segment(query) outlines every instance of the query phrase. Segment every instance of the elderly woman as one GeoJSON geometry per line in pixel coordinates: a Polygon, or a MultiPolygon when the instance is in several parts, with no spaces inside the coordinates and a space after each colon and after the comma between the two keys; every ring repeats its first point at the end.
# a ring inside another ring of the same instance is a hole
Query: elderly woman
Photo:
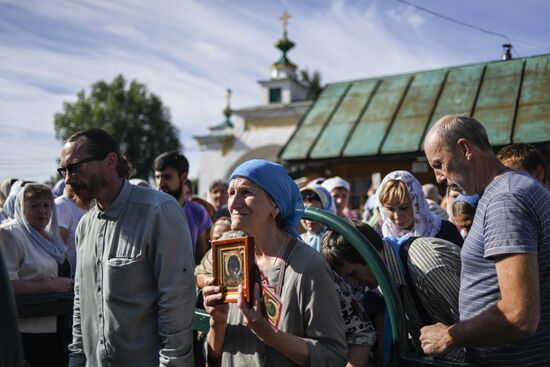
{"type": "MultiPolygon", "coordinates": [[[[27,184],[17,194],[14,206],[14,218],[0,225],[0,250],[3,254],[15,295],[55,292],[66,292],[72,289],[73,283],[70,278],[58,277],[60,265],[67,264],[65,256],[67,249],[60,236],[53,207],[53,196],[48,186],[37,184],[27,184]]],[[[55,358],[60,358],[59,343],[55,336],[56,330],[56,316],[20,319],[19,323],[26,360],[34,366],[45,365],[59,365],[60,361],[55,358]]]]}
{"type": "Polygon", "coordinates": [[[419,182],[412,174],[407,171],[400,170],[392,172],[385,176],[377,192],[380,205],[380,212],[382,223],[381,229],[384,238],[398,241],[410,237],[434,237],[447,240],[461,247],[463,240],[457,228],[451,222],[441,219],[434,213],[430,209],[419,182]]]}
{"type": "Polygon", "coordinates": [[[204,289],[204,305],[211,317],[207,343],[208,365],[238,366],[340,366],[345,364],[346,348],[343,322],[336,293],[332,282],[330,269],[319,253],[299,240],[299,236],[295,229],[303,213],[303,204],[298,188],[281,165],[262,160],[252,160],[239,165],[230,177],[228,206],[231,214],[232,229],[243,230],[247,235],[255,237],[255,261],[261,277],[255,285],[252,308],[246,304],[241,286],[237,304],[223,304],[219,286],[208,285],[204,289]],[[264,293],[268,289],[280,299],[279,319],[276,327],[263,315],[260,287],[264,293]]]}

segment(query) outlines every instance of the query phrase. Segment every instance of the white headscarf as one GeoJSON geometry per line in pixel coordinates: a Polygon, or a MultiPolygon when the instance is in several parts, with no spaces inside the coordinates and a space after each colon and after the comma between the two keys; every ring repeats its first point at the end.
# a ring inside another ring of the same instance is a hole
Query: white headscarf
{"type": "Polygon", "coordinates": [[[441,225],[441,219],[429,209],[429,205],[425,197],[419,182],[409,171],[399,170],[390,173],[384,177],[377,191],[377,196],[380,197],[380,193],[382,189],[389,180],[395,180],[404,182],[410,195],[414,218],[414,225],[412,229],[399,229],[385,214],[382,204],[380,208],[380,214],[383,220],[382,231],[384,237],[391,237],[397,239],[407,236],[418,237],[434,237],[440,231],[441,225]]]}
{"type": "Polygon", "coordinates": [[[16,180],[12,185],[10,189],[9,194],[6,199],[3,207],[3,211],[6,217],[10,218],[14,218],[15,207],[15,203],[17,195],[21,190],[22,187],[24,187],[24,181],[20,180],[16,180]]]}
{"type": "Polygon", "coordinates": [[[347,190],[349,193],[350,189],[350,185],[349,182],[338,176],[334,176],[324,181],[321,185],[325,188],[331,193],[335,188],[343,188],[347,190]]]}
{"type": "Polygon", "coordinates": [[[36,185],[43,186],[46,185],[34,184],[26,184],[19,192],[16,197],[15,204],[15,210],[14,217],[16,222],[20,225],[24,232],[33,244],[41,248],[54,258],[58,264],[63,264],[67,250],[67,248],[62,239],[59,233],[59,228],[57,222],[57,217],[53,197],[51,202],[52,208],[52,216],[48,225],[45,230],[46,234],[48,238],[46,238],[28,223],[24,213],[24,194],[28,188],[36,185]]]}

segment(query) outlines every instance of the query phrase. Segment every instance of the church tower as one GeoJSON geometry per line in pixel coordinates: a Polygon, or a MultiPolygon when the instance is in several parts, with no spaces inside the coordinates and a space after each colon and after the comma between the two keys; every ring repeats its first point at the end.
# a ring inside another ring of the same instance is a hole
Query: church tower
{"type": "Polygon", "coordinates": [[[287,54],[296,44],[288,38],[287,30],[289,14],[285,11],[281,17],[283,29],[282,38],[275,42],[275,46],[281,51],[282,55],[271,67],[270,80],[259,82],[262,87],[263,100],[264,104],[274,104],[281,103],[286,104],[305,100],[309,89],[299,81],[296,75],[297,66],[289,60],[287,54]]]}
{"type": "Polygon", "coordinates": [[[297,79],[297,66],[288,59],[288,52],[296,45],[288,38],[287,29],[289,15],[285,11],[281,17],[283,28],[282,38],[274,44],[281,52],[280,58],[271,65],[269,80],[259,81],[261,88],[261,104],[233,109],[231,105],[231,90],[227,89],[226,100],[226,105],[223,113],[225,117],[224,121],[208,128],[208,134],[194,137],[198,143],[200,148],[199,195],[205,197],[209,186],[214,180],[221,179],[227,180],[230,174],[238,165],[247,160],[255,158],[259,158],[276,161],[279,152],[294,130],[298,122],[313,102],[306,99],[309,89],[297,79]]]}

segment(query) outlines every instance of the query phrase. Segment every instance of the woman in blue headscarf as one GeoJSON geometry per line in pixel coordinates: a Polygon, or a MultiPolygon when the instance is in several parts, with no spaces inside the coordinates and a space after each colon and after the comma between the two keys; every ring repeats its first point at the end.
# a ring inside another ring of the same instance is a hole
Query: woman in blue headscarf
{"type": "Polygon", "coordinates": [[[331,271],[318,252],[300,241],[296,228],[305,209],[298,188],[281,165],[263,160],[250,160],[237,167],[230,177],[228,206],[231,216],[233,230],[240,230],[253,237],[255,245],[255,260],[260,276],[255,286],[252,307],[248,307],[240,288],[238,303],[221,304],[222,296],[219,287],[210,285],[204,288],[204,304],[211,317],[210,328],[207,338],[208,365],[235,366],[308,366],[337,366],[345,364],[346,349],[343,320],[339,312],[339,303],[331,278],[331,271]],[[264,305],[269,316],[265,316],[263,310],[264,305]]]}

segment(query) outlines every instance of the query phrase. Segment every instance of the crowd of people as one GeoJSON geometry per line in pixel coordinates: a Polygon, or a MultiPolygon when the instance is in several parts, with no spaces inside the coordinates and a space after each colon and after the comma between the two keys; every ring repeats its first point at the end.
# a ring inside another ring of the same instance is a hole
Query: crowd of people
{"type": "Polygon", "coordinates": [[[128,179],[129,165],[113,138],[101,129],[82,130],[68,138],[62,148],[59,173],[63,179],[54,187],[12,178],[0,182],[0,248],[15,295],[74,292],[72,340],[68,346],[58,334],[55,316],[18,319],[25,359],[30,366],[377,366],[391,364],[392,332],[379,282],[365,260],[342,234],[301,216],[307,206],[344,218],[374,247],[396,288],[403,306],[408,346],[412,352],[450,361],[492,366],[550,366],[550,196],[546,166],[542,155],[530,144],[516,144],[505,147],[495,155],[482,124],[462,115],[449,115],[438,120],[425,136],[424,151],[439,186],[421,182],[410,172],[401,169],[387,174],[376,188],[372,186],[362,211],[350,209],[351,184],[342,177],[316,178],[299,188],[282,165],[257,158],[238,165],[227,181],[217,180],[210,186],[207,198],[193,197],[187,158],[176,150],[162,153],[153,162],[154,184],[139,178],[128,179]],[[243,283],[238,286],[236,302],[224,303],[225,289],[214,278],[212,241],[248,236],[254,239],[251,301],[247,301],[243,283]],[[209,329],[205,336],[192,333],[195,307],[203,307],[210,316],[209,329]]]}

